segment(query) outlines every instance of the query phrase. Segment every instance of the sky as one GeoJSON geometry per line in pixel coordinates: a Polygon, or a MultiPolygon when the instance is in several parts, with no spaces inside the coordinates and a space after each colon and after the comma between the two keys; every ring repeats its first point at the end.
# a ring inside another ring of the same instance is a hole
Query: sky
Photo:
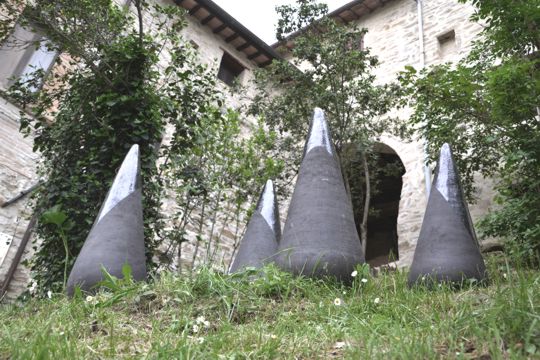
{"type": "MultiPolygon", "coordinates": [[[[276,6],[295,3],[295,0],[213,0],[222,8],[246,27],[268,44],[272,44],[276,41],[275,36],[275,27],[278,19],[275,10],[276,6]]],[[[352,0],[323,0],[328,6],[330,12],[345,4],[352,0]]]]}

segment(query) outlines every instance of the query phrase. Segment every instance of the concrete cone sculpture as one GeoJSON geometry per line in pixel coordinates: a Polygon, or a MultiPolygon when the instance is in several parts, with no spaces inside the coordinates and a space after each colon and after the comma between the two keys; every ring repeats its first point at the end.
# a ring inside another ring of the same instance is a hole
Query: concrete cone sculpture
{"type": "Polygon", "coordinates": [[[429,286],[438,283],[445,282],[458,286],[473,279],[480,281],[486,280],[486,268],[481,254],[468,208],[464,198],[457,169],[454,163],[449,144],[444,144],[441,149],[439,160],[428,201],[408,280],[409,286],[424,283],[429,286]]]}
{"type": "Polygon", "coordinates": [[[247,267],[252,267],[259,268],[272,261],[272,257],[276,254],[281,236],[281,226],[279,216],[278,204],[273,182],[268,180],[261,194],[255,210],[250,220],[244,236],[241,242],[234,260],[228,273],[237,272],[247,267]]]}
{"type": "Polygon", "coordinates": [[[125,264],[129,264],[132,270],[132,275],[135,280],[144,280],[147,274],[146,269],[143,222],[139,156],[139,145],[133,145],[124,160],[107,195],[93,226],[78,256],[69,276],[67,284],[67,295],[72,295],[76,286],[80,286],[82,291],[90,291],[103,279],[102,266],[112,275],[119,278],[123,277],[122,269],[125,264]]]}
{"type": "Polygon", "coordinates": [[[347,192],[324,112],[316,107],[304,150],[304,154],[297,181],[291,201],[276,262],[282,268],[295,274],[317,277],[332,276],[343,282],[353,281],[351,275],[356,265],[364,263],[365,259],[355,225],[351,201],[347,192]]]}

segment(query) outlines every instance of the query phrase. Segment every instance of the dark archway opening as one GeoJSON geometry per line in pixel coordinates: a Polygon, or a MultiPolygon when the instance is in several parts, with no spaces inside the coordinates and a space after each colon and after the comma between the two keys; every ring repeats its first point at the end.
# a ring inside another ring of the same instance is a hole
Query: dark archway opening
{"type": "Polygon", "coordinates": [[[375,149],[376,153],[375,166],[377,170],[376,176],[374,176],[375,187],[372,193],[370,213],[368,217],[368,236],[366,254],[366,261],[373,266],[379,266],[399,259],[397,223],[402,186],[402,176],[405,172],[404,167],[399,157],[394,150],[387,146],[382,144],[377,144],[375,149]]]}
{"type": "MultiPolygon", "coordinates": [[[[380,266],[399,259],[397,223],[402,186],[402,177],[405,171],[402,161],[393,149],[383,143],[376,143],[368,160],[370,172],[371,192],[370,210],[368,214],[366,260],[371,266],[380,266]]],[[[365,196],[365,178],[362,170],[360,157],[353,152],[348,154],[345,166],[350,189],[356,225],[359,236],[363,215],[365,196]]]]}

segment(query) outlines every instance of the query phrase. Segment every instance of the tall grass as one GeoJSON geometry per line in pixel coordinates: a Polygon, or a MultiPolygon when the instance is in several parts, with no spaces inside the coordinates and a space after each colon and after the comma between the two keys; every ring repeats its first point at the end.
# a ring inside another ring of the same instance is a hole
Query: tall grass
{"type": "Polygon", "coordinates": [[[111,290],[101,292],[94,296],[79,296],[70,300],[59,294],[45,300],[31,300],[23,304],[4,305],[0,309],[0,358],[74,359],[79,358],[134,358],[255,359],[259,358],[308,359],[349,358],[353,359],[512,358],[540,358],[540,272],[523,269],[511,269],[503,257],[490,257],[488,261],[491,282],[489,286],[478,287],[473,284],[458,291],[444,285],[432,290],[407,288],[405,271],[383,272],[374,277],[361,267],[352,286],[345,286],[330,280],[312,280],[287,274],[269,266],[261,274],[251,270],[231,277],[205,268],[189,278],[167,273],[146,285],[113,279],[106,284],[111,290]]]}

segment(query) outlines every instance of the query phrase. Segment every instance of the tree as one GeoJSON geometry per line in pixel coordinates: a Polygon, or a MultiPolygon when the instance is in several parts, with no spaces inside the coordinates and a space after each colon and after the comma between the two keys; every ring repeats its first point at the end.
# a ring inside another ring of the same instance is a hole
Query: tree
{"type": "Polygon", "coordinates": [[[540,71],[540,5],[537,0],[519,0],[510,2],[501,0],[470,0],[476,10],[471,20],[484,22],[485,26],[471,53],[456,65],[448,64],[431,67],[418,72],[411,67],[401,74],[406,103],[415,110],[409,122],[429,141],[429,149],[433,159],[438,148],[445,142],[451,142],[467,193],[471,199],[474,192],[474,174],[478,173],[498,179],[497,188],[499,209],[486,217],[480,224],[480,228],[485,236],[500,236],[509,239],[517,257],[537,261],[540,248],[540,183],[538,176],[540,172],[540,71]]]}
{"type": "Polygon", "coordinates": [[[39,171],[43,184],[33,197],[33,209],[37,214],[64,213],[62,235],[53,221],[40,221],[36,229],[38,242],[36,255],[31,259],[30,265],[40,293],[61,290],[64,275],[73,265],[114,177],[115,172],[131,145],[136,143],[140,146],[147,260],[151,266],[159,245],[168,240],[160,212],[164,176],[185,177],[187,170],[166,160],[159,168],[157,160],[192,151],[196,146],[201,126],[208,127],[226,123],[232,115],[224,110],[223,96],[216,90],[215,74],[199,61],[193,47],[182,38],[181,31],[185,26],[184,15],[178,6],[149,5],[143,0],[135,0],[130,8],[117,6],[112,0],[83,1],[49,0],[22,4],[5,2],[10,25],[15,18],[20,25],[40,31],[48,38],[47,46],[61,53],[51,77],[38,70],[18,80],[8,95],[24,109],[33,113],[22,112],[21,129],[34,135],[34,148],[42,155],[39,171]],[[170,136],[170,141],[163,142],[166,131],[170,136]],[[145,18],[153,19],[150,25],[145,18]]]}
{"type": "Polygon", "coordinates": [[[340,157],[343,173],[351,192],[356,218],[361,218],[360,235],[365,252],[367,241],[367,224],[371,195],[375,190],[373,186],[374,170],[370,163],[373,159],[372,144],[383,132],[390,129],[388,119],[381,117],[393,106],[392,86],[375,85],[375,76],[371,73],[378,63],[378,59],[363,47],[363,38],[366,30],[339,23],[327,16],[327,6],[311,0],[298,0],[296,5],[278,7],[279,19],[277,31],[277,37],[283,47],[290,45],[290,60],[274,61],[272,65],[257,74],[256,81],[258,92],[251,103],[250,112],[254,114],[262,114],[269,125],[280,132],[280,146],[290,168],[296,168],[301,152],[300,147],[307,132],[310,118],[315,107],[323,108],[328,116],[336,151],[340,157]],[[350,181],[346,179],[362,177],[363,181],[350,181]]]}
{"type": "Polygon", "coordinates": [[[209,266],[221,265],[226,268],[231,265],[218,255],[233,255],[220,253],[220,238],[226,232],[234,236],[234,251],[242,235],[242,226],[249,217],[255,205],[255,199],[267,179],[277,177],[283,168],[282,162],[270,156],[276,134],[265,130],[262,121],[252,127],[250,136],[242,136],[242,128],[241,119],[236,112],[229,110],[218,122],[208,116],[201,119],[201,124],[190,134],[195,144],[178,152],[170,153],[166,165],[162,168],[167,187],[175,204],[175,210],[168,214],[170,227],[167,231],[168,249],[162,253],[165,257],[162,266],[181,267],[187,265],[193,269],[202,264],[209,266]],[[181,258],[181,244],[191,238],[195,240],[191,259],[181,258]]]}

